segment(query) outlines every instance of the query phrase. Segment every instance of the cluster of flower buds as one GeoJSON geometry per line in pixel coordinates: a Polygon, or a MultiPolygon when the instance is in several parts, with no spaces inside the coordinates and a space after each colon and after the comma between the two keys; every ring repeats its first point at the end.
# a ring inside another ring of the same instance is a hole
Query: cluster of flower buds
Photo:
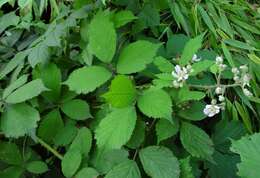
{"type": "Polygon", "coordinates": [[[189,77],[189,75],[192,71],[191,65],[187,65],[186,67],[182,67],[178,65],[177,64],[172,72],[172,75],[174,79],[173,81],[173,85],[175,88],[179,88],[182,87],[185,82],[189,77]]]}
{"type": "Polygon", "coordinates": [[[227,65],[225,64],[223,64],[223,57],[221,56],[217,56],[216,59],[216,63],[220,71],[224,71],[227,67],[227,65]]]}
{"type": "Polygon", "coordinates": [[[232,73],[234,74],[233,79],[236,82],[234,83],[240,84],[244,94],[249,97],[253,95],[249,90],[248,87],[250,87],[250,83],[251,77],[249,73],[248,72],[248,67],[245,65],[243,65],[238,68],[234,67],[233,69],[232,67],[232,73]]]}

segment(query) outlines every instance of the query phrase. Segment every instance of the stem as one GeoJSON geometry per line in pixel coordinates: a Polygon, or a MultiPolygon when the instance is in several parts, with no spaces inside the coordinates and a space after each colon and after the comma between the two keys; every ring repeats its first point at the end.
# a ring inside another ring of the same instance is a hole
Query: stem
{"type": "Polygon", "coordinates": [[[241,86],[241,84],[239,83],[234,83],[236,84],[231,84],[225,85],[221,84],[217,85],[196,85],[190,84],[187,86],[198,88],[207,89],[211,89],[215,88],[219,86],[220,87],[228,88],[233,87],[241,86]]]}
{"type": "Polygon", "coordinates": [[[49,145],[41,139],[42,138],[37,137],[37,141],[44,147],[49,151],[55,155],[55,156],[61,160],[63,159],[63,156],[49,145]]]}

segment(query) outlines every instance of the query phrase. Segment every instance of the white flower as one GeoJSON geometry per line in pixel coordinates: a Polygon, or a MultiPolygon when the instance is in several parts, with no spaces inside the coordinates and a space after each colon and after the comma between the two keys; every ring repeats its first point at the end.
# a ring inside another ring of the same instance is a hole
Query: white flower
{"type": "Polygon", "coordinates": [[[198,62],[202,59],[199,57],[198,57],[195,53],[192,58],[192,62],[198,62]]]}
{"type": "Polygon", "coordinates": [[[240,69],[244,72],[248,72],[248,68],[247,65],[243,65],[239,67],[241,68],[240,69]]]}
{"type": "Polygon", "coordinates": [[[239,76],[234,76],[233,79],[235,82],[239,82],[240,79],[239,76]]]}
{"type": "Polygon", "coordinates": [[[243,88],[243,92],[246,96],[250,97],[254,95],[246,88],[243,88]]]}
{"type": "Polygon", "coordinates": [[[218,94],[222,94],[223,90],[223,88],[219,87],[218,86],[215,90],[215,93],[218,94]]]}
{"type": "Polygon", "coordinates": [[[206,105],[206,106],[203,111],[205,115],[209,116],[207,117],[212,117],[220,112],[220,107],[216,105],[212,104],[210,105],[206,105]]]}
{"type": "Polygon", "coordinates": [[[232,73],[236,75],[240,73],[238,69],[239,68],[233,67],[232,69],[232,73]]]}
{"type": "Polygon", "coordinates": [[[173,81],[173,85],[175,88],[179,88],[180,87],[180,83],[179,83],[175,80],[173,81]]]}
{"type": "Polygon", "coordinates": [[[175,71],[172,71],[172,76],[177,79],[178,82],[184,81],[188,79],[189,75],[188,76],[188,71],[185,67],[181,67],[178,65],[175,66],[175,71]]]}
{"type": "Polygon", "coordinates": [[[225,98],[223,95],[220,95],[218,98],[219,101],[222,102],[226,99],[225,98]]]}
{"type": "Polygon", "coordinates": [[[216,64],[218,64],[218,65],[223,63],[223,58],[221,56],[217,56],[215,60],[216,60],[216,64]]]}
{"type": "Polygon", "coordinates": [[[250,86],[250,84],[251,76],[248,74],[244,74],[242,78],[242,83],[243,87],[246,86],[250,86]]]}
{"type": "Polygon", "coordinates": [[[219,64],[220,71],[221,69],[222,71],[226,69],[227,67],[227,65],[225,64],[219,64]]]}

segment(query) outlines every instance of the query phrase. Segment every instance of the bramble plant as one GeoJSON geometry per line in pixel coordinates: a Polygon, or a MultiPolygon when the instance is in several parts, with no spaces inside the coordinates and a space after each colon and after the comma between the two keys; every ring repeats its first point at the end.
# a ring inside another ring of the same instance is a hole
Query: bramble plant
{"type": "Polygon", "coordinates": [[[58,0],[0,0],[0,160],[0,178],[35,178],[39,177],[54,178],[147,178],[198,178],[202,177],[219,178],[260,178],[258,169],[260,165],[260,136],[259,132],[260,114],[260,8],[258,2],[242,0],[207,0],[203,1],[183,0],[176,1],[166,0],[127,1],[123,0],[58,0]]]}

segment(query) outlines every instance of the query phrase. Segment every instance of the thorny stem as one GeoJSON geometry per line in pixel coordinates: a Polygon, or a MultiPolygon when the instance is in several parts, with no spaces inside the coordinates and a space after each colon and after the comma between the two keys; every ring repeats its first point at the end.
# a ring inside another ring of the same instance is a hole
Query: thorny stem
{"type": "Polygon", "coordinates": [[[49,145],[41,139],[42,138],[37,137],[37,141],[44,147],[49,151],[55,155],[55,156],[61,160],[63,159],[63,156],[49,145]]]}

